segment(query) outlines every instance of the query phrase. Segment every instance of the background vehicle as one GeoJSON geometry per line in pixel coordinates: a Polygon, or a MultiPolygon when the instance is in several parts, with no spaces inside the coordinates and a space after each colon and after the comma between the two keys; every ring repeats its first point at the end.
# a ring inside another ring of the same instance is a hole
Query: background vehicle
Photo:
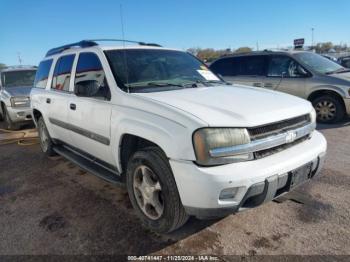
{"type": "Polygon", "coordinates": [[[316,113],[309,102],[287,94],[238,86],[231,86],[217,78],[205,65],[188,53],[143,43],[132,47],[101,46],[90,40],[72,44],[50,50],[39,66],[34,86],[31,95],[34,120],[38,127],[41,148],[47,155],[60,154],[92,173],[112,183],[125,183],[134,209],[144,225],[157,232],[169,232],[183,225],[190,215],[202,218],[224,216],[243,209],[255,207],[288,191],[320,173],[326,152],[326,142],[323,136],[315,130],[316,113]]]}
{"type": "Polygon", "coordinates": [[[344,57],[340,57],[338,60],[338,61],[342,66],[346,68],[350,68],[350,56],[346,56],[344,57]]]}
{"type": "Polygon", "coordinates": [[[33,85],[36,72],[36,67],[32,66],[16,66],[14,67],[9,67],[0,71],[0,120],[5,120],[7,129],[17,129],[23,124],[27,122],[32,120],[31,114],[30,103],[30,91],[33,85]]]}
{"type": "Polygon", "coordinates": [[[314,53],[301,51],[281,52],[263,51],[220,58],[211,64],[210,69],[217,74],[221,75],[224,79],[232,83],[241,84],[258,87],[284,92],[304,98],[312,102],[317,112],[317,119],[319,122],[330,123],[340,121],[346,114],[350,115],[350,72],[340,65],[314,53]]]}

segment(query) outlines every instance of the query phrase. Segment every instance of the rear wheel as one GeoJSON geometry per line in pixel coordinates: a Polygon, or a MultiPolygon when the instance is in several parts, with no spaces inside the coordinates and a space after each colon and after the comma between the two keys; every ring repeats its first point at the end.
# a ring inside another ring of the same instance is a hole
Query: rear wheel
{"type": "Polygon", "coordinates": [[[127,169],[127,187],[130,200],[138,216],[146,227],[156,232],[161,233],[170,232],[182,226],[187,221],[188,217],[181,202],[177,188],[168,160],[162,151],[156,147],[150,147],[135,153],[129,161],[127,169]]]}
{"type": "Polygon", "coordinates": [[[317,117],[317,121],[321,123],[334,123],[339,121],[342,120],[345,114],[345,110],[344,107],[339,98],[329,95],[325,95],[315,98],[312,102],[312,103],[316,111],[317,117]]]}
{"type": "Polygon", "coordinates": [[[54,146],[45,124],[43,117],[40,117],[38,121],[38,132],[39,136],[40,146],[43,152],[48,156],[52,156],[56,155],[55,151],[53,150],[54,146]]]}

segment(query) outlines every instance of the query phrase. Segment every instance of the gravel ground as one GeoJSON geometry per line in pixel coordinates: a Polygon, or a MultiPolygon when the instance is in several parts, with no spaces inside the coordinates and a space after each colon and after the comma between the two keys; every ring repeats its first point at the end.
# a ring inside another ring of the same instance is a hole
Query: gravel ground
{"type": "Polygon", "coordinates": [[[327,139],[329,148],[327,159],[321,177],[304,185],[277,202],[271,202],[255,209],[232,215],[220,220],[210,221],[201,221],[193,218],[181,229],[169,235],[157,235],[142,228],[131,207],[125,189],[113,186],[87,173],[61,157],[47,158],[43,156],[38,145],[30,146],[6,145],[0,146],[0,255],[31,254],[129,254],[135,255],[158,254],[180,254],[187,255],[212,254],[216,255],[297,254],[319,255],[330,254],[336,255],[345,254],[350,255],[350,120],[338,125],[318,126],[327,139]]]}

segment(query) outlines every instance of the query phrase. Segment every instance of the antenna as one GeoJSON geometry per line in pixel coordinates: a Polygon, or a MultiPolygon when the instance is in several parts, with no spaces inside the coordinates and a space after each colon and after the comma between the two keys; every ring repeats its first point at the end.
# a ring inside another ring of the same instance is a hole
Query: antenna
{"type": "Polygon", "coordinates": [[[120,4],[120,13],[121,25],[123,45],[124,66],[125,70],[126,82],[127,92],[130,93],[130,91],[128,83],[129,83],[128,74],[127,57],[125,49],[125,39],[124,28],[124,24],[123,13],[122,4],[120,4]]]}

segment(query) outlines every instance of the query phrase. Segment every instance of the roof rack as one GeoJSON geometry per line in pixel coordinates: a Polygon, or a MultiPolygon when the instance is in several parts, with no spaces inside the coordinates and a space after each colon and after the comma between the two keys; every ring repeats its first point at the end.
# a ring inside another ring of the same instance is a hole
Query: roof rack
{"type": "Polygon", "coordinates": [[[96,46],[99,44],[96,42],[116,42],[133,43],[144,46],[152,46],[161,47],[161,45],[154,43],[148,43],[136,41],[129,40],[115,39],[92,39],[88,40],[83,40],[79,42],[69,44],[58,47],[51,49],[46,53],[46,57],[49,56],[63,52],[65,50],[75,47],[87,48],[88,47],[96,46]]]}

